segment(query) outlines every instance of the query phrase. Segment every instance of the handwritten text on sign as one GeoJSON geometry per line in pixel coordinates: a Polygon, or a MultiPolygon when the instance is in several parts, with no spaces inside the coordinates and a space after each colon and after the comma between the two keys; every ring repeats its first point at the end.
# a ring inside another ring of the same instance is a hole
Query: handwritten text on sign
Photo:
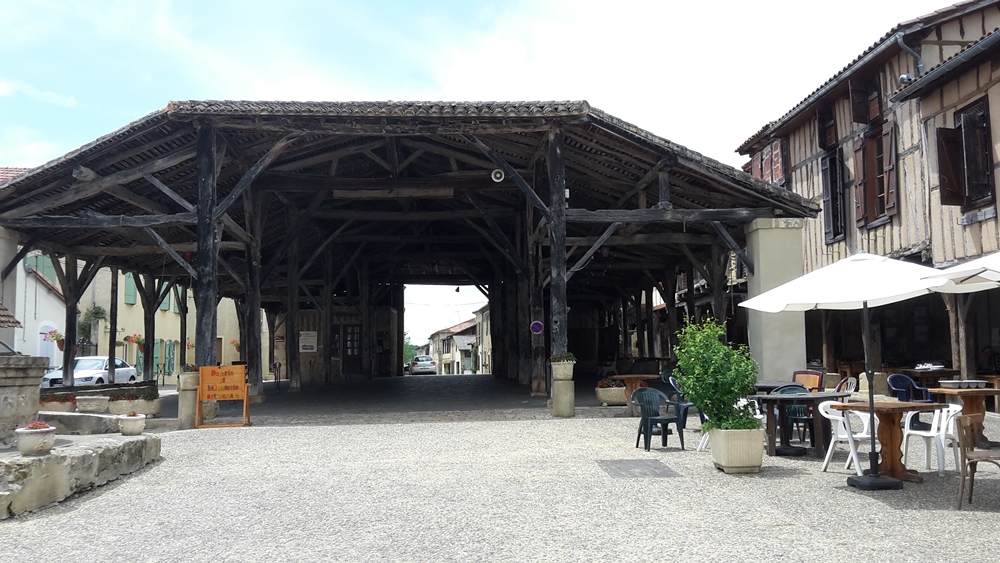
{"type": "Polygon", "coordinates": [[[225,367],[200,367],[200,376],[201,400],[244,400],[246,394],[245,371],[245,366],[229,366],[225,367]]]}

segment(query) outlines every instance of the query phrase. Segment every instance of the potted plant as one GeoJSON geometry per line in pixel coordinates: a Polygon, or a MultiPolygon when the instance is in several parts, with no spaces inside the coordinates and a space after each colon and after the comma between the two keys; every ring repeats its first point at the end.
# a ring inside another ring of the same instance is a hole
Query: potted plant
{"type": "Polygon", "coordinates": [[[132,343],[136,345],[139,352],[142,353],[144,352],[144,343],[145,341],[143,335],[137,333],[130,336],[126,336],[124,340],[128,342],[132,343]]]}
{"type": "Polygon", "coordinates": [[[595,391],[598,400],[603,406],[614,405],[624,405],[628,402],[625,396],[625,385],[624,381],[606,378],[598,381],[595,391]]]}
{"type": "Polygon", "coordinates": [[[56,329],[52,329],[44,334],[43,339],[45,341],[54,341],[57,347],[60,351],[64,351],[64,338],[63,334],[56,329]]]}
{"type": "Polygon", "coordinates": [[[576,362],[575,356],[571,353],[554,354],[550,357],[550,361],[553,380],[571,380],[573,376],[573,368],[576,362]]]}
{"type": "Polygon", "coordinates": [[[23,455],[44,455],[48,453],[54,445],[56,428],[42,421],[36,421],[29,424],[24,428],[15,429],[15,433],[17,438],[17,445],[19,453],[23,455]]]}
{"type": "Polygon", "coordinates": [[[129,411],[119,417],[119,422],[121,434],[127,436],[136,436],[142,434],[144,428],[146,416],[135,411],[129,411]]]}
{"type": "Polygon", "coordinates": [[[108,407],[110,413],[116,415],[121,415],[133,411],[152,417],[160,413],[162,406],[156,387],[144,387],[146,388],[132,389],[112,395],[108,407]]]}
{"type": "Polygon", "coordinates": [[[746,346],[732,347],[722,342],[726,326],[710,318],[700,324],[690,324],[677,332],[678,344],[676,350],[678,379],[686,399],[702,410],[707,418],[701,429],[709,432],[713,459],[716,467],[728,473],[759,472],[763,459],[764,430],[751,405],[742,399],[755,391],[757,365],[746,346]]]}
{"type": "Polygon", "coordinates": [[[240,342],[238,339],[234,339],[229,343],[234,347],[236,352],[240,354],[240,342]]]}

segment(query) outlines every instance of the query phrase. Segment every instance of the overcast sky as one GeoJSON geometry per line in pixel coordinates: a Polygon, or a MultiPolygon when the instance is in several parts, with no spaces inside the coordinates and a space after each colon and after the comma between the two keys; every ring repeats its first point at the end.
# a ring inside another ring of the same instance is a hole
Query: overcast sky
{"type": "MultiPolygon", "coordinates": [[[[952,0],[728,1],[586,1],[540,0],[489,2],[469,0],[418,2],[268,0],[90,1],[0,0],[0,166],[34,167],[85,144],[175,100],[198,99],[348,100],[581,100],[654,133],[735,167],[745,162],[733,150],[770,120],[780,117],[897,24],[952,4],[952,0]]],[[[473,287],[456,294],[453,287],[441,292],[453,303],[479,303],[455,308],[468,315],[486,301],[473,287]]],[[[433,296],[407,293],[407,327],[433,296]]],[[[422,344],[429,332],[455,323],[446,307],[437,311],[442,326],[410,331],[413,342],[422,344]]]]}

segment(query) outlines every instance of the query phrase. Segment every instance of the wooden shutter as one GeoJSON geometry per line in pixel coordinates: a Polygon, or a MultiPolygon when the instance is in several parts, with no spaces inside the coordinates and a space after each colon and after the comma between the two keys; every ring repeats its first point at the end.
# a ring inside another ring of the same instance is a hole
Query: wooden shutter
{"type": "Polygon", "coordinates": [[[868,103],[867,90],[863,84],[859,87],[853,82],[849,83],[851,109],[853,122],[865,124],[869,123],[868,103]]]}
{"type": "Polygon", "coordinates": [[[942,205],[963,205],[964,199],[964,178],[961,130],[949,128],[937,128],[937,142],[940,201],[942,205]]]}
{"type": "Polygon", "coordinates": [[[125,287],[124,300],[125,304],[135,305],[137,301],[137,290],[135,281],[132,273],[127,273],[125,280],[125,287]]]}
{"type": "Polygon", "coordinates": [[[967,204],[982,202],[992,199],[993,190],[991,183],[991,176],[992,160],[990,152],[988,126],[981,106],[976,106],[961,115],[961,130],[964,152],[965,178],[966,195],[968,199],[967,204]]]}
{"type": "Polygon", "coordinates": [[[772,182],[772,160],[771,145],[764,146],[762,153],[762,179],[769,182],[772,182]]]}
{"type": "Polygon", "coordinates": [[[772,182],[779,182],[784,179],[784,171],[783,144],[781,139],[772,142],[772,151],[771,155],[772,161],[772,182]]]}
{"type": "Polygon", "coordinates": [[[756,178],[761,178],[761,158],[759,152],[753,155],[751,167],[752,168],[751,175],[756,178]]]}
{"type": "Polygon", "coordinates": [[[161,303],[159,307],[160,310],[165,311],[169,310],[170,306],[170,295],[168,292],[167,294],[161,303]]]}
{"type": "Polygon", "coordinates": [[[885,215],[890,217],[898,213],[897,198],[896,150],[893,120],[883,123],[881,140],[883,151],[883,168],[886,194],[885,211],[885,215]]]}
{"type": "Polygon", "coordinates": [[[834,195],[834,183],[831,175],[834,164],[833,160],[830,156],[822,157],[821,164],[822,187],[823,191],[822,198],[822,206],[824,217],[824,224],[825,242],[828,244],[834,242],[835,235],[834,226],[834,218],[835,212],[833,203],[834,195]]]}
{"type": "Polygon", "coordinates": [[[863,227],[866,222],[866,193],[865,138],[861,137],[855,140],[854,147],[854,186],[855,214],[856,226],[863,227]]]}

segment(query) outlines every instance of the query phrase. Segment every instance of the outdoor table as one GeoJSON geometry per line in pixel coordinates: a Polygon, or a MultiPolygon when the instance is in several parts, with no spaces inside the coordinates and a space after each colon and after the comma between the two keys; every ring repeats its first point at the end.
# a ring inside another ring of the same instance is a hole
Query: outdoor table
{"type": "Polygon", "coordinates": [[[625,385],[626,407],[626,411],[629,416],[636,416],[634,408],[631,399],[633,392],[641,386],[641,382],[645,380],[655,380],[660,379],[660,375],[648,374],[625,374],[612,376],[608,379],[624,381],[625,385]]]}
{"type": "Polygon", "coordinates": [[[759,393],[770,393],[775,389],[782,386],[797,384],[790,380],[762,380],[755,383],[756,391],[759,393]]]}
{"type": "Polygon", "coordinates": [[[960,374],[960,370],[954,369],[899,369],[897,372],[908,376],[915,380],[918,386],[923,387],[937,387],[938,381],[956,379],[960,374]]]}
{"type": "MultiPolygon", "coordinates": [[[[1000,389],[1000,375],[977,375],[975,379],[980,379],[987,380],[992,388],[996,389],[1000,389]]],[[[994,412],[1000,413],[1000,397],[994,397],[994,412]]]]}
{"type": "Polygon", "coordinates": [[[802,455],[806,453],[806,448],[802,447],[790,446],[788,439],[788,432],[782,432],[780,448],[776,444],[776,423],[771,405],[777,407],[782,426],[786,424],[786,409],[787,405],[799,404],[813,406],[813,423],[812,432],[816,443],[815,450],[816,457],[824,458],[831,432],[829,420],[819,414],[818,406],[822,401],[838,400],[851,395],[846,392],[807,392],[798,394],[758,394],[747,397],[762,403],[765,417],[768,441],[767,446],[769,455],[802,455]]]}
{"type": "MultiPolygon", "coordinates": [[[[902,464],[902,436],[901,421],[903,413],[913,411],[931,411],[942,408],[943,404],[931,403],[897,402],[889,401],[876,401],[874,405],[874,411],[879,420],[877,432],[877,438],[880,445],[881,460],[879,466],[879,474],[910,482],[921,483],[923,480],[915,470],[909,470],[902,464]]],[[[847,411],[851,410],[869,412],[869,402],[851,402],[832,405],[833,410],[847,411]]]]}
{"type": "MultiPolygon", "coordinates": [[[[961,415],[972,415],[986,412],[985,405],[985,397],[989,395],[1000,396],[1000,389],[990,388],[977,388],[973,389],[965,388],[930,388],[929,392],[936,395],[960,398],[963,406],[961,415]]],[[[973,425],[976,447],[987,448],[997,444],[990,441],[983,435],[984,425],[981,423],[973,425]]]]}

